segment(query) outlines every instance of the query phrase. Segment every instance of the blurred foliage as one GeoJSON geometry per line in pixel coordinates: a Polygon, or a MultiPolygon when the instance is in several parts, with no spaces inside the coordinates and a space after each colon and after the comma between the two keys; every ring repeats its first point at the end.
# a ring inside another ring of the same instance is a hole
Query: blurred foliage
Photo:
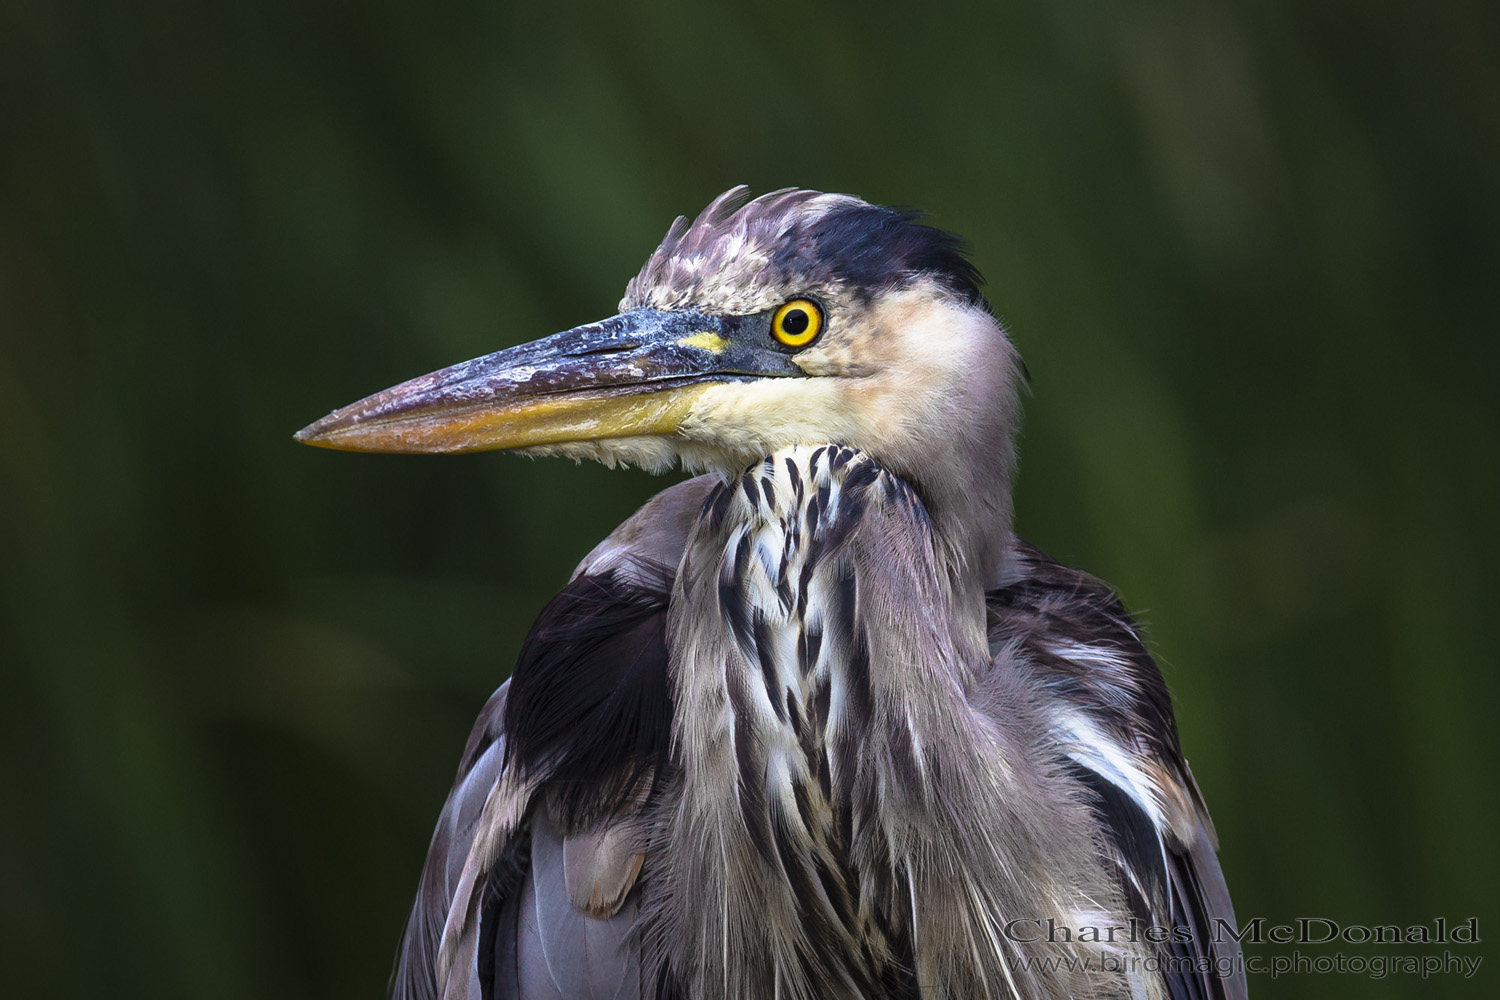
{"type": "MultiPolygon", "coordinates": [[[[0,933],[10,996],[219,998],[378,995],[432,825],[473,714],[506,673],[527,623],[594,542],[663,483],[642,474],[494,456],[418,460],[332,454],[293,446],[290,432],[335,406],[429,369],[605,315],[668,223],[731,184],[817,186],[924,209],[967,237],[1034,376],[1018,505],[1020,530],[1048,549],[1113,581],[1152,626],[1241,915],[1403,924],[1475,915],[1494,938],[1497,658],[1496,278],[1500,275],[1500,36],[1493,4],[1364,2],[889,4],[585,4],[248,2],[5,0],[0,16],[0,933]]],[[[1470,996],[1476,983],[1309,975],[1251,983],[1260,996],[1470,996]]]]}

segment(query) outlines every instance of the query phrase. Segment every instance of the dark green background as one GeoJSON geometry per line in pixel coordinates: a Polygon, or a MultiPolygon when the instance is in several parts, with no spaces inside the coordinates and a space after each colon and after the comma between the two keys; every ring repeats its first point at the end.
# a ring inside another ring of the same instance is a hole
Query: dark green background
{"type": "MultiPolygon", "coordinates": [[[[1484,937],[1500,938],[1495,912],[1497,638],[1496,289],[1500,275],[1500,53],[1494,5],[1395,2],[878,4],[573,5],[265,0],[245,2],[0,2],[0,805],[0,980],[10,997],[371,997],[381,992],[428,835],[474,712],[506,674],[526,625],[580,557],[662,483],[643,474],[487,455],[448,459],[351,456],[295,447],[290,432],[337,405],[436,367],[605,315],[669,222],[732,184],[812,186],[920,207],[967,238],[1034,376],[1017,510],[1023,534],[1114,582],[1149,624],[1176,698],[1186,747],[1219,825],[1223,860],[1241,915],[1402,924],[1479,916],[1484,937]]],[[[1483,995],[1496,988],[1488,967],[1476,982],[1307,975],[1251,981],[1257,997],[1483,995]]]]}

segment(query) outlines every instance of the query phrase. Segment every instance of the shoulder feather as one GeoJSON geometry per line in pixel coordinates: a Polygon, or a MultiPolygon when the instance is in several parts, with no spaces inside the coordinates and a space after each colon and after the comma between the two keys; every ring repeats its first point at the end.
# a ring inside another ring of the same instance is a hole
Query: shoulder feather
{"type": "MultiPolygon", "coordinates": [[[[579,947],[596,947],[600,922],[614,927],[640,871],[643,839],[631,824],[603,807],[612,802],[639,807],[655,782],[657,758],[666,747],[672,719],[665,638],[666,604],[688,531],[713,483],[702,476],[661,492],[584,559],[566,588],[544,609],[525,640],[512,676],[490,699],[476,721],[433,837],[393,972],[392,993],[396,1000],[435,1000],[440,997],[492,996],[537,927],[537,919],[520,919],[514,903],[525,895],[533,913],[575,913],[589,931],[579,947]],[[540,829],[559,849],[532,842],[540,829]]],[[[571,922],[548,918],[548,967],[562,970],[568,959],[556,952],[571,922]]]]}
{"type": "Polygon", "coordinates": [[[988,627],[992,654],[1021,671],[1039,688],[1060,765],[1077,779],[1094,810],[1104,851],[1113,865],[1133,916],[1144,924],[1178,931],[1162,948],[1162,987],[1168,997],[1244,998],[1246,989],[1237,943],[1218,932],[1217,920],[1234,927],[1233,909],[1215,853],[1217,842],[1210,817],[1182,752],[1166,684],[1137,627],[1111,588],[1091,575],[1058,563],[1031,545],[1017,541],[1006,585],[988,593],[988,627]]]}

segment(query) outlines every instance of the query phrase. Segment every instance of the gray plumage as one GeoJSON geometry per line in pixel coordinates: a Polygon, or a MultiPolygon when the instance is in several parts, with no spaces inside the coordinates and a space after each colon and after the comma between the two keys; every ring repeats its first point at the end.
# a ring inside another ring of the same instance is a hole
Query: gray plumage
{"type": "MultiPolygon", "coordinates": [[[[1175,746],[1175,733],[1145,728],[1156,674],[1136,634],[1105,587],[1017,542],[1014,577],[992,592],[984,634],[976,637],[921,612],[947,603],[930,592],[940,579],[918,499],[885,471],[863,486],[857,510],[824,483],[879,466],[847,451],[841,477],[830,477],[831,449],[781,456],[771,476],[760,466],[724,487],[707,475],[664,492],[590,555],[578,572],[639,578],[640,567],[679,564],[670,625],[673,653],[700,666],[676,673],[677,703],[698,706],[691,719],[678,718],[678,772],[645,809],[657,831],[631,906],[621,912],[638,930],[598,981],[618,985],[621,967],[646,971],[625,996],[652,996],[661,963],[673,966],[680,996],[1177,996],[1137,975],[1080,975],[1053,968],[1060,945],[1035,940],[1029,923],[1004,932],[1007,921],[1036,917],[1074,926],[1129,926],[1128,886],[1140,895],[1152,923],[1170,926],[1171,894],[1200,894],[1201,921],[1233,920],[1204,810],[1175,746]],[[1089,787],[1069,767],[1096,765],[1133,800],[1145,781],[1162,867],[1135,873],[1100,825],[1089,787]],[[745,649],[721,603],[720,582],[759,594],[747,607],[776,619],[758,638],[784,653],[773,665],[784,700],[778,706],[757,651],[745,649]],[[833,713],[832,666],[847,664],[857,637],[839,632],[854,619],[873,623],[863,638],[870,689],[862,700],[840,683],[845,728],[819,732],[820,676],[830,684],[823,713],[833,713]],[[751,784],[770,754],[784,755],[792,782],[751,784]],[[779,513],[765,504],[764,479],[782,504],[797,498],[787,471],[795,466],[804,484],[800,502],[779,513]],[[918,961],[910,971],[874,942],[900,938],[918,961]],[[806,563],[781,559],[793,549],[823,549],[803,585],[806,563]],[[808,657],[807,623],[822,624],[816,655],[808,657]],[[837,607],[853,570],[856,609],[837,607]],[[811,911],[799,910],[797,882],[811,890],[811,911]],[[828,793],[819,786],[817,751],[826,759],[828,793]],[[742,763],[734,754],[743,742],[754,756],[742,763]],[[777,822],[791,850],[776,844],[777,822]]],[[[1155,951],[1121,940],[1116,947],[1060,946],[1080,968],[1143,964],[1155,951]]],[[[420,935],[408,934],[397,995],[423,997],[420,935]]],[[[425,881],[412,917],[450,911],[452,895],[425,881]]],[[[1199,995],[1243,996],[1242,982],[1213,979],[1199,995]]],[[[1206,958],[1233,961],[1233,939],[1226,937],[1206,958]]],[[[464,855],[463,844],[435,843],[432,857],[464,855]]],[[[558,883],[555,871],[534,873],[535,884],[558,883]]],[[[471,796],[488,790],[460,779],[471,796]]],[[[533,930],[519,936],[536,951],[533,930]]]]}
{"type": "Polygon", "coordinates": [[[628,289],[616,319],[427,376],[340,411],[303,432],[310,442],[393,451],[506,447],[660,467],[675,461],[713,472],[664,491],[592,552],[528,636],[513,675],[480,715],[434,837],[393,980],[397,998],[881,998],[1244,997],[1245,985],[1210,819],[1181,751],[1165,685],[1134,624],[1106,586],[1021,542],[1010,526],[1019,358],[978,292],[978,277],[952,237],[848,196],[783,190],[745,204],[738,190],[719,198],[692,224],[680,219],[628,289]],[[791,307],[804,313],[790,332],[775,327],[791,307]]]}

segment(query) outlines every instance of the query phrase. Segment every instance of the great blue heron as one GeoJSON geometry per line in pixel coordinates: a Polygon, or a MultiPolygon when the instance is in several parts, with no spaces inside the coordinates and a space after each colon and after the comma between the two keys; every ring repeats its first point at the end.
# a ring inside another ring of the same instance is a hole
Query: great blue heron
{"type": "Polygon", "coordinates": [[[530,631],[510,680],[492,696],[474,727],[431,845],[393,976],[397,998],[879,998],[1244,997],[1245,984],[1210,819],[1180,748],[1166,687],[1134,624],[1108,586],[1045,555],[1013,534],[1011,494],[1021,361],[978,290],[978,275],[953,236],[854,197],[786,189],[749,201],[735,188],[690,222],[680,217],[626,291],[617,316],[417,378],[335,412],[298,433],[307,444],[367,451],[438,452],[500,449],[711,472],[661,492],[593,551],[530,631]]]}

